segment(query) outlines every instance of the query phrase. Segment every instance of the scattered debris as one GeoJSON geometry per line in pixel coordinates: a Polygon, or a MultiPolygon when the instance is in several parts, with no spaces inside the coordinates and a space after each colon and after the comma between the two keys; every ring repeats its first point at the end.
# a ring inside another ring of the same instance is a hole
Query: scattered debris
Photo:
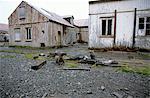
{"type": "Polygon", "coordinates": [[[120,94],[116,92],[113,92],[112,95],[116,96],[118,98],[123,98],[123,95],[120,94]]]}
{"type": "Polygon", "coordinates": [[[36,65],[38,66],[31,66],[31,69],[36,70],[40,69],[40,68],[46,64],[46,61],[43,61],[38,64],[36,65]]]}
{"type": "Polygon", "coordinates": [[[37,59],[38,57],[39,56],[34,56],[33,59],[37,59]]]}
{"type": "Polygon", "coordinates": [[[90,71],[90,68],[63,68],[63,70],[79,70],[86,71],[90,71]]]}
{"type": "Polygon", "coordinates": [[[44,94],[42,97],[43,98],[47,98],[45,97],[49,94],[45,93],[44,94]]]}
{"type": "Polygon", "coordinates": [[[90,53],[89,51],[91,59],[95,59],[95,56],[94,51],[90,50],[90,53]]]}
{"type": "Polygon", "coordinates": [[[92,65],[96,63],[97,61],[96,60],[88,59],[86,60],[80,60],[79,63],[89,64],[93,64],[92,65]]]}

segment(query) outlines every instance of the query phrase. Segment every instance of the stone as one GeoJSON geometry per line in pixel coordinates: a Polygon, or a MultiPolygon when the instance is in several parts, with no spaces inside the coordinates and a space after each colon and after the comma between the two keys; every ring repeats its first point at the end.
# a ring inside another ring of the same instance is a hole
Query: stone
{"type": "Polygon", "coordinates": [[[120,94],[116,92],[113,92],[112,95],[116,96],[118,98],[122,98],[124,97],[120,94]]]}
{"type": "Polygon", "coordinates": [[[134,98],[134,97],[129,95],[129,96],[126,97],[128,98],[134,98]]]}
{"type": "Polygon", "coordinates": [[[40,53],[39,56],[45,56],[45,54],[44,53],[40,53]]]}
{"type": "Polygon", "coordinates": [[[103,86],[101,86],[101,90],[103,90],[104,92],[105,88],[104,86],[103,86]]]}
{"type": "Polygon", "coordinates": [[[43,98],[47,98],[45,97],[49,94],[45,93],[44,94],[42,97],[43,98]]]}

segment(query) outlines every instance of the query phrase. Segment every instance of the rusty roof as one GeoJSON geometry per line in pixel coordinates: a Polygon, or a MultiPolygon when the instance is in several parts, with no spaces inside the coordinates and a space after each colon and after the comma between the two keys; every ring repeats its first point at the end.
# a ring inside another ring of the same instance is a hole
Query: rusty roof
{"type": "Polygon", "coordinates": [[[53,12],[48,11],[42,8],[41,8],[34,6],[33,5],[28,3],[29,2],[23,1],[24,2],[31,6],[45,16],[51,21],[53,21],[67,26],[74,27],[74,26],[69,23],[69,22],[64,19],[62,19],[64,18],[60,16],[53,12]]]}
{"type": "Polygon", "coordinates": [[[80,27],[87,27],[88,25],[88,19],[81,19],[79,20],[74,20],[74,25],[80,27]]]}
{"type": "Polygon", "coordinates": [[[64,18],[60,16],[55,13],[51,12],[39,7],[34,6],[34,5],[29,3],[25,1],[22,1],[20,4],[23,2],[24,2],[39,12],[49,19],[51,21],[64,25],[71,27],[75,27],[74,26],[64,19],[62,19],[64,18]]]}
{"type": "Polygon", "coordinates": [[[8,24],[6,24],[0,23],[0,31],[7,32],[8,32],[8,24]]]}

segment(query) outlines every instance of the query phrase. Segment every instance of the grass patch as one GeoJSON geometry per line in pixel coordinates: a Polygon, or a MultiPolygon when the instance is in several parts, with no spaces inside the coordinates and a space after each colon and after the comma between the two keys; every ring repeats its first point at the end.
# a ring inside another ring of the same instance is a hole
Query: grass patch
{"type": "Polygon", "coordinates": [[[80,65],[76,62],[78,61],[66,61],[65,64],[66,67],[71,68],[76,68],[80,65]]]}
{"type": "Polygon", "coordinates": [[[140,67],[134,66],[129,66],[125,65],[127,66],[123,66],[120,68],[118,69],[121,70],[123,72],[137,73],[140,74],[148,76],[150,75],[150,66],[138,66],[140,67]]]}
{"type": "Polygon", "coordinates": [[[150,59],[150,54],[142,54],[141,56],[143,57],[141,58],[150,59]]]}
{"type": "Polygon", "coordinates": [[[9,55],[4,55],[0,56],[0,58],[15,58],[15,56],[9,55]]]}
{"type": "Polygon", "coordinates": [[[13,53],[24,54],[21,50],[0,50],[0,52],[2,52],[13,53]]]}
{"type": "Polygon", "coordinates": [[[24,55],[25,57],[25,58],[29,59],[33,59],[33,54],[30,54],[28,53],[24,55]]]}

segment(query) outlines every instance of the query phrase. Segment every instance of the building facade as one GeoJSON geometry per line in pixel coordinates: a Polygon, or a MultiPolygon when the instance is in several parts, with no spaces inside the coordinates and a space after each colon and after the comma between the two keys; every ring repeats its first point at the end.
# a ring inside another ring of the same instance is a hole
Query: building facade
{"type": "Polygon", "coordinates": [[[38,8],[24,1],[23,0],[20,4],[10,16],[8,19],[9,21],[9,29],[10,39],[9,44],[13,46],[14,45],[22,46],[41,47],[49,47],[58,46],[62,46],[66,44],[64,40],[65,40],[65,33],[68,33],[64,31],[66,27],[74,27],[74,26],[60,16],[54,13],[53,13],[41,8],[38,8]]]}
{"type": "Polygon", "coordinates": [[[150,0],[101,0],[97,1],[90,1],[89,4],[89,47],[92,48],[103,48],[122,47],[134,47],[146,49],[150,49],[150,4],[150,0]]]}
{"type": "Polygon", "coordinates": [[[76,25],[77,33],[77,42],[83,42],[88,43],[88,38],[89,40],[88,36],[89,38],[88,30],[88,26],[89,22],[88,24],[88,19],[82,19],[78,20],[75,20],[74,23],[75,27],[76,25]]]}

